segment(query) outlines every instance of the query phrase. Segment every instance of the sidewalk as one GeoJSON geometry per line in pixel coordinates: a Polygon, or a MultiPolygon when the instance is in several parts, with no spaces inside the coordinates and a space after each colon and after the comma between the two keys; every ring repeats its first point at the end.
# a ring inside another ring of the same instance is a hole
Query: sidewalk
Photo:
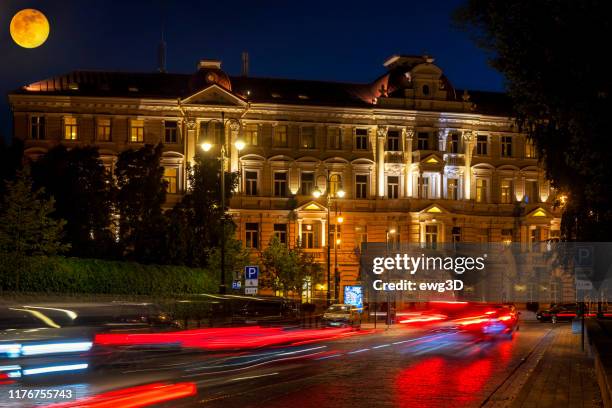
{"type": "Polygon", "coordinates": [[[490,407],[534,408],[581,407],[603,407],[594,367],[594,359],[588,355],[587,351],[581,352],[581,334],[572,334],[571,324],[559,324],[554,326],[553,330],[547,335],[548,339],[537,346],[529,357],[492,397],[485,406],[490,407]]]}

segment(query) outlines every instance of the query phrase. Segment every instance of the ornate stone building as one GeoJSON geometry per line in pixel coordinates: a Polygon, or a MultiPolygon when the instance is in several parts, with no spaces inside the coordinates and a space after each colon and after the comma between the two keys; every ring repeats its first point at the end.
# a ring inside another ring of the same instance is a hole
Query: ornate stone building
{"type": "MultiPolygon", "coordinates": [[[[513,124],[506,95],[488,92],[456,90],[430,56],[393,56],[384,63],[387,72],[371,82],[357,84],[226,75],[218,61],[202,60],[195,74],[137,73],[77,71],[30,84],[8,95],[14,116],[14,136],[26,140],[26,153],[34,158],[59,142],[70,146],[94,144],[99,147],[104,163],[111,171],[118,152],[147,143],[164,142],[165,176],[169,183],[169,206],[178,199],[186,187],[185,166],[204,142],[213,145],[210,154],[218,154],[221,141],[225,138],[228,170],[240,173],[240,185],[229,205],[241,240],[255,252],[262,250],[274,234],[289,245],[299,243],[325,265],[330,244],[330,263],[339,269],[339,286],[354,284],[359,278],[359,249],[362,242],[423,242],[433,246],[438,242],[520,242],[526,245],[559,237],[560,212],[552,206],[555,196],[536,157],[535,148],[513,124]],[[236,149],[236,140],[246,143],[241,150],[236,149]]],[[[306,296],[320,296],[326,285],[318,284],[306,291],[306,296]]]]}

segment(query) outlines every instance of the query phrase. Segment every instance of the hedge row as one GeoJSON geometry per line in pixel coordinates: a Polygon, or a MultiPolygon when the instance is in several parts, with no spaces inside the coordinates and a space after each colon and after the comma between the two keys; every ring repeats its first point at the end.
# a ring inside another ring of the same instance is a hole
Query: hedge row
{"type": "Polygon", "coordinates": [[[156,265],[145,265],[137,263],[91,259],[56,257],[33,257],[19,258],[11,254],[0,254],[0,291],[17,292],[36,292],[70,294],[107,294],[169,296],[178,294],[201,293],[216,293],[218,283],[213,273],[204,269],[195,269],[182,266],[156,265]]]}

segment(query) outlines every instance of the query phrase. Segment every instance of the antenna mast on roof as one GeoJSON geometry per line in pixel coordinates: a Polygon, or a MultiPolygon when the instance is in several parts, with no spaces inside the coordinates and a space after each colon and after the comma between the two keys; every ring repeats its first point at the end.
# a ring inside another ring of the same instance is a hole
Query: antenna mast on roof
{"type": "Polygon", "coordinates": [[[249,66],[249,55],[247,51],[243,51],[242,54],[242,73],[241,73],[243,77],[247,77],[248,76],[249,66]]]}
{"type": "Polygon", "coordinates": [[[164,34],[165,28],[165,21],[164,4],[163,0],[159,3],[161,4],[160,10],[161,8],[161,36],[160,41],[158,47],[158,72],[162,73],[166,73],[166,51],[165,32],[164,34]]]}

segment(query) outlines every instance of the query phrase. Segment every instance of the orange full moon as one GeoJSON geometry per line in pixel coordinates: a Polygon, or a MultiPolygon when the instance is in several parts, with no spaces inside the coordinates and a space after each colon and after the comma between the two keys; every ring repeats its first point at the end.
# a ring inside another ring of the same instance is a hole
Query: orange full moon
{"type": "Polygon", "coordinates": [[[14,15],[10,24],[10,33],[15,43],[24,48],[35,48],[40,46],[47,40],[50,29],[49,23],[45,15],[41,12],[35,9],[23,9],[14,15]]]}

